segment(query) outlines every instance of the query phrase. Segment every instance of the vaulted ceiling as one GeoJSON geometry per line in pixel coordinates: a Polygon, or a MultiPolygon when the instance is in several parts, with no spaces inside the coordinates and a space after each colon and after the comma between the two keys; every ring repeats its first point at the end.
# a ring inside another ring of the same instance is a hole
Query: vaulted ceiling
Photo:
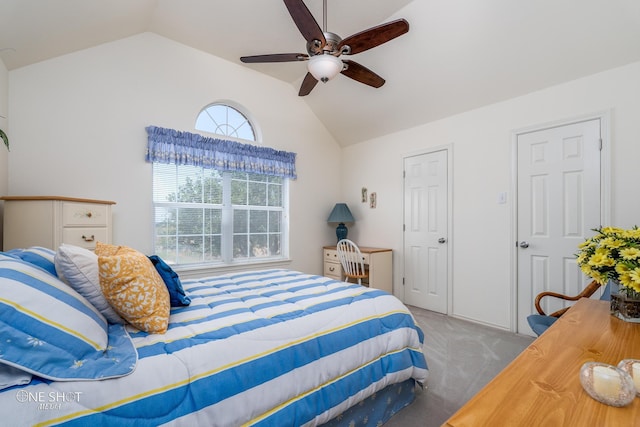
{"type": "MultiPolygon", "coordinates": [[[[411,24],[409,33],[368,51],[349,57],[387,79],[383,87],[375,89],[341,76],[325,84],[320,83],[304,100],[339,142],[345,146],[418,125],[640,60],[640,0],[328,0],[327,30],[344,37],[396,18],[404,18],[411,24]]],[[[295,96],[306,72],[306,63],[241,64],[240,56],[274,53],[306,52],[304,40],[281,0],[1,0],[0,5],[0,59],[11,70],[50,58],[143,32],[153,32],[292,84],[292,90],[282,96],[295,96]]],[[[322,0],[304,0],[321,27],[323,20],[322,0]]]]}

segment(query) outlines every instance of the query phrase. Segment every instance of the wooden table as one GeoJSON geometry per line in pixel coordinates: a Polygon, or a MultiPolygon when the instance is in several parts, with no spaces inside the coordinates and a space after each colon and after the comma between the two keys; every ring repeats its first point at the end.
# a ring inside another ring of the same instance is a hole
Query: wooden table
{"type": "Polygon", "coordinates": [[[579,378],[579,371],[584,362],[595,361],[616,365],[623,359],[629,358],[640,359],[640,324],[627,323],[609,315],[609,302],[583,298],[579,301],[449,419],[443,426],[451,427],[504,426],[554,426],[610,426],[614,427],[640,426],[640,397],[636,397],[629,406],[618,408],[605,405],[591,398],[582,388],[579,378]]]}

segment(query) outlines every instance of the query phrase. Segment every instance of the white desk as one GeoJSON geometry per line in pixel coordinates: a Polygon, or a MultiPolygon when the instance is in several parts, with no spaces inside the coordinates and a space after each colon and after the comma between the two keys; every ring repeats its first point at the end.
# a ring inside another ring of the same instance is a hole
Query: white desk
{"type": "MultiPolygon", "coordinates": [[[[392,254],[392,250],[387,248],[361,247],[360,248],[365,266],[369,273],[368,279],[363,279],[362,285],[383,290],[393,293],[392,254]]],[[[336,246],[323,246],[324,275],[339,281],[344,281],[344,273],[338,257],[336,246]]]]}

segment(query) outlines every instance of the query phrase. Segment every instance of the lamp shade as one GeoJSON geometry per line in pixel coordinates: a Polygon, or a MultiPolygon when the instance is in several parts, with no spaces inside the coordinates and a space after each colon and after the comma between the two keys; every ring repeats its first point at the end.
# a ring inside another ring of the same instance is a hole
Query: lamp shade
{"type": "Polygon", "coordinates": [[[347,238],[348,230],[344,223],[347,222],[354,222],[355,220],[348,207],[345,203],[337,203],[334,207],[327,221],[327,222],[332,223],[339,223],[336,229],[336,233],[337,241],[347,238]]]}
{"type": "Polygon", "coordinates": [[[330,54],[319,54],[321,55],[312,56],[308,62],[308,70],[316,80],[321,81],[325,83],[333,78],[342,71],[344,65],[340,59],[330,54]]]}
{"type": "Polygon", "coordinates": [[[334,207],[328,218],[327,222],[332,223],[337,223],[354,222],[355,220],[346,203],[337,203],[334,207]]]}

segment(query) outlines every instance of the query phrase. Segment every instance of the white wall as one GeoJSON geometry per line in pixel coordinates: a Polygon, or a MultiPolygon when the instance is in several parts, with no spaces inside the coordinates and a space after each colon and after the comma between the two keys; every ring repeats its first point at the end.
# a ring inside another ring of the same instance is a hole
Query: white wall
{"type": "MultiPolygon", "coordinates": [[[[291,184],[291,239],[292,269],[321,273],[321,245],[335,243],[334,229],[325,222],[335,201],[347,201],[356,218],[348,235],[362,245],[388,247],[394,249],[394,290],[402,296],[402,158],[405,154],[449,143],[453,148],[453,246],[453,315],[505,328],[510,328],[510,305],[511,203],[497,204],[497,194],[511,189],[511,139],[513,130],[606,110],[611,112],[612,160],[612,225],[628,227],[640,222],[640,201],[638,194],[640,146],[640,62],[359,144],[341,150],[316,117],[296,95],[297,88],[153,34],[143,34],[8,72],[12,148],[9,156],[8,195],[59,195],[113,200],[117,202],[114,208],[114,238],[117,243],[129,245],[148,253],[152,246],[151,166],[143,161],[146,141],[145,125],[155,125],[190,131],[200,107],[220,99],[233,100],[248,109],[260,125],[266,146],[298,152],[298,179],[291,184]],[[364,186],[379,196],[377,210],[360,203],[360,189],[364,186]],[[335,167],[341,155],[344,168],[335,167]]],[[[0,66],[0,97],[2,93],[5,70],[0,66]]],[[[0,168],[7,163],[0,153],[0,168]]]]}
{"type": "Polygon", "coordinates": [[[248,69],[150,33],[146,33],[14,70],[9,73],[12,148],[10,156],[8,186],[10,195],[61,195],[114,201],[114,241],[150,253],[152,249],[151,165],[144,162],[146,139],[145,128],[148,124],[192,132],[196,117],[202,107],[217,100],[231,100],[245,107],[261,128],[264,145],[297,153],[298,179],[290,184],[291,246],[292,268],[321,274],[322,261],[321,246],[335,240],[326,219],[340,192],[340,176],[332,169],[341,148],[296,93],[297,88],[248,69]]]}
{"type": "MultiPolygon", "coordinates": [[[[8,123],[8,72],[2,60],[0,60],[0,129],[4,130],[9,136],[8,123]]],[[[4,144],[0,144],[0,196],[8,194],[8,152],[4,146],[4,144]]],[[[2,221],[0,221],[0,250],[2,247],[3,226],[2,221]]],[[[3,202],[0,202],[0,219],[3,214],[3,202]]]]}
{"type": "MultiPolygon", "coordinates": [[[[640,156],[640,62],[578,80],[373,140],[344,149],[344,162],[352,166],[345,169],[343,180],[343,198],[352,209],[358,225],[352,228],[354,239],[363,245],[390,247],[394,250],[394,288],[397,295],[402,295],[402,157],[409,153],[445,144],[453,144],[453,235],[448,238],[453,246],[453,315],[505,328],[511,327],[511,299],[510,258],[514,242],[511,235],[511,196],[506,204],[498,204],[498,193],[511,190],[512,144],[512,131],[527,127],[604,111],[611,112],[612,192],[611,225],[629,227],[640,223],[640,170],[638,163],[640,156]],[[378,193],[378,208],[372,210],[360,202],[360,190],[362,186],[378,193]]],[[[424,102],[438,102],[426,96],[424,102]]]]}

